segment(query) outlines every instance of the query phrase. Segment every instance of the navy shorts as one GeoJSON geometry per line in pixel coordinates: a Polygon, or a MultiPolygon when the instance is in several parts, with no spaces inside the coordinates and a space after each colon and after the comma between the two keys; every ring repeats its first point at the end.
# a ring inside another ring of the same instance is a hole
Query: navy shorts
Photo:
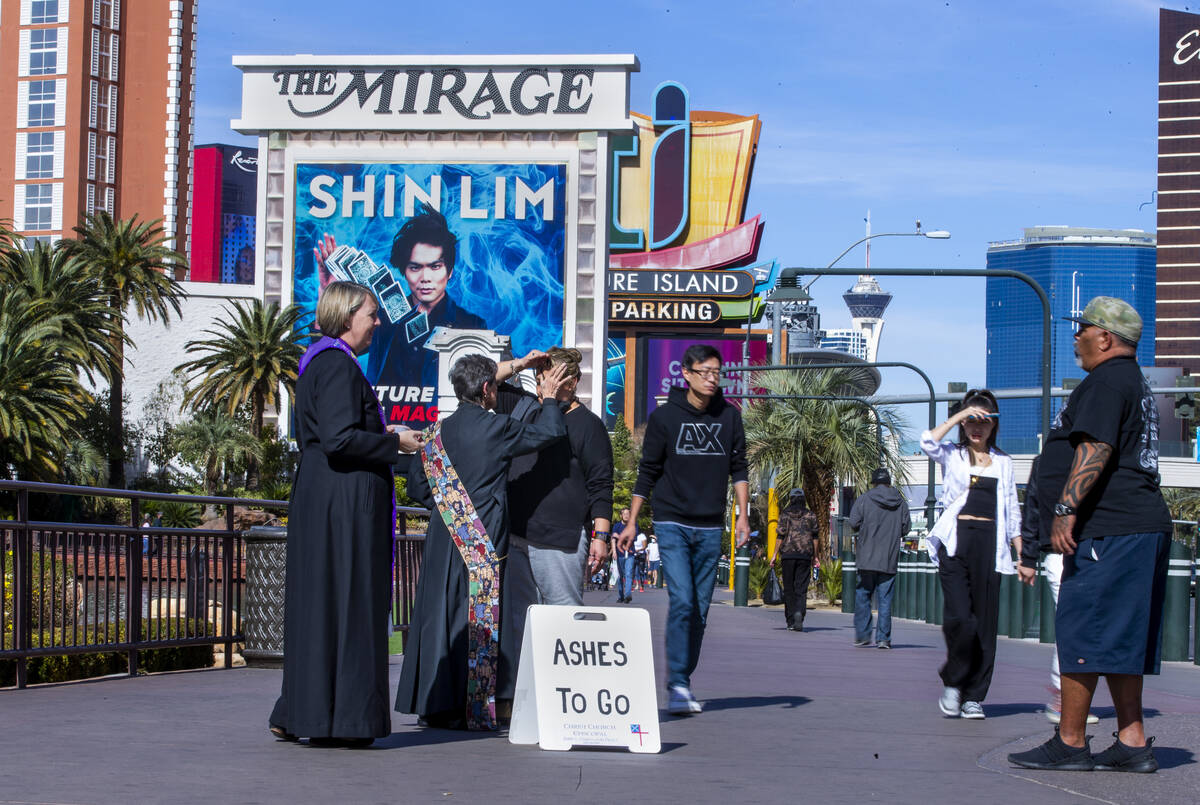
{"type": "Polygon", "coordinates": [[[1168,533],[1156,532],[1085,539],[1079,542],[1074,555],[1064,557],[1064,568],[1055,620],[1057,647],[1062,674],[1085,673],[1139,675],[1159,673],[1162,636],[1163,607],[1171,541],[1168,533]]]}

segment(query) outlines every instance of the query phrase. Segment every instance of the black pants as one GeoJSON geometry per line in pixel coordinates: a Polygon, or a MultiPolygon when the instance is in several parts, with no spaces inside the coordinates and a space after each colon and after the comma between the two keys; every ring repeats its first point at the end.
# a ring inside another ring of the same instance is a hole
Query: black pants
{"type": "Polygon", "coordinates": [[[947,660],[939,671],[944,685],[960,689],[963,701],[982,702],[988,692],[995,662],[1000,575],[995,569],[997,539],[995,521],[958,519],[957,524],[957,541],[956,556],[950,557],[941,545],[938,550],[938,573],[944,595],[943,631],[947,649],[947,660]]]}
{"type": "Polygon", "coordinates": [[[807,592],[811,578],[812,555],[785,555],[782,559],[782,575],[781,582],[784,593],[785,618],[788,625],[797,628],[802,626],[806,613],[807,592]]]}

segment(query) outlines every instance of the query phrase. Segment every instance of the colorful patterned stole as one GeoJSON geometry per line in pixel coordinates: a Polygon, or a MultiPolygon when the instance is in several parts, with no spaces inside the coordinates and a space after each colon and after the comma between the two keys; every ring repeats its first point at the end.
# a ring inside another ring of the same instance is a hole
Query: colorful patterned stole
{"type": "Polygon", "coordinates": [[[425,472],[441,517],[466,565],[469,582],[468,621],[468,670],[466,719],[469,730],[496,730],[495,694],[499,647],[500,564],[492,542],[443,445],[440,422],[428,430],[421,454],[425,472]]]}

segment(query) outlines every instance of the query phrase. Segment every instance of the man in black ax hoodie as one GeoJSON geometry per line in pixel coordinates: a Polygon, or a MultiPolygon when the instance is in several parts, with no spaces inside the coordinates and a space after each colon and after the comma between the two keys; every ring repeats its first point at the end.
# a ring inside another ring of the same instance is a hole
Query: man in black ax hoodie
{"type": "Polygon", "coordinates": [[[850,526],[858,532],[856,547],[857,582],[855,592],[855,646],[869,646],[871,641],[871,593],[878,593],[878,619],[876,633],[876,647],[882,649],[891,649],[891,607],[901,542],[911,525],[907,501],[890,483],[890,475],[886,468],[875,469],[871,479],[872,488],[854,503],[849,520],[850,526]]]}
{"type": "Polygon", "coordinates": [[[735,532],[739,547],[749,539],[747,467],[744,430],[739,410],[725,401],[720,393],[721,356],[712,346],[697,344],[686,349],[682,361],[687,388],[671,388],[667,403],[654,410],[648,419],[638,476],[633,492],[630,521],[620,535],[620,547],[627,551],[636,534],[639,510],[652,493],[653,522],[670,601],[665,639],[668,670],[668,712],[677,715],[696,714],[703,709],[690,690],[690,676],[697,666],[721,548],[728,481],[732,477],[737,509],[735,532]]]}

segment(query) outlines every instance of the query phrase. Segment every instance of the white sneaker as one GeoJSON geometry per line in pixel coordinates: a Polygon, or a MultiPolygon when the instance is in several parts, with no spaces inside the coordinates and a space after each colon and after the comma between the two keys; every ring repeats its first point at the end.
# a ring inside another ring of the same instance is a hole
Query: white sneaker
{"type": "Polygon", "coordinates": [[[682,686],[672,686],[669,691],[668,712],[673,715],[690,715],[702,712],[702,706],[695,698],[689,688],[682,686]]]}
{"type": "Polygon", "coordinates": [[[962,704],[961,709],[961,718],[966,719],[981,720],[986,717],[983,709],[981,703],[974,701],[967,701],[962,704]]]}
{"type": "Polygon", "coordinates": [[[943,714],[949,717],[958,717],[961,713],[961,693],[959,689],[951,687],[945,687],[943,693],[938,702],[939,708],[943,714]]]}

